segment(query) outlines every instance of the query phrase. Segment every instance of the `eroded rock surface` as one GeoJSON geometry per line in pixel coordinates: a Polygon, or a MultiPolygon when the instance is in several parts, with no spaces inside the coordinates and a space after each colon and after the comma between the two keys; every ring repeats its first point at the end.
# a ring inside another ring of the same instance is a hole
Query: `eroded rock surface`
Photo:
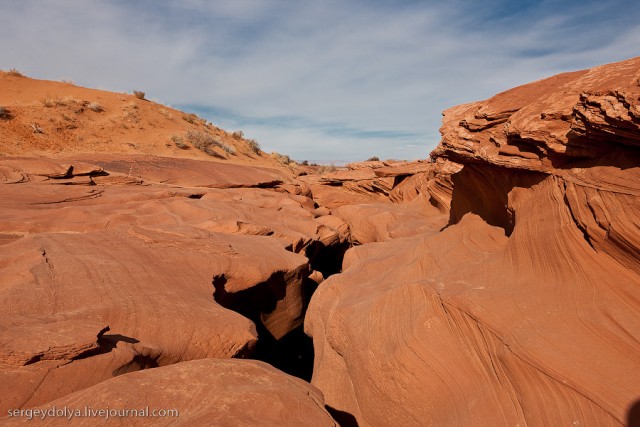
{"type": "Polygon", "coordinates": [[[623,425],[627,409],[640,397],[640,202],[639,101],[640,58],[557,76],[503,92],[488,100],[451,108],[444,113],[441,143],[428,160],[415,162],[367,161],[328,171],[284,165],[249,147],[244,140],[189,115],[120,95],[0,74],[0,87],[11,101],[0,132],[0,410],[69,405],[158,404],[174,401],[184,425],[249,424],[333,425],[325,408],[343,425],[495,426],[500,425],[623,425]],[[218,139],[208,153],[172,137],[198,131],[218,139]],[[260,363],[235,359],[257,357],[305,378],[312,378],[312,387],[260,363]],[[52,89],[71,94],[44,107],[37,100],[52,89]],[[89,109],[89,98],[103,102],[102,112],[89,109]],[[47,123],[34,133],[33,122],[47,123]],[[146,137],[129,144],[133,135],[146,137]]]}
{"type": "Polygon", "coordinates": [[[390,233],[399,223],[366,225],[367,219],[358,219],[366,241],[386,241],[355,247],[346,254],[342,273],[322,282],[309,308],[304,328],[313,336],[316,353],[313,384],[323,390],[328,405],[353,415],[360,425],[494,426],[499,425],[624,425],[627,411],[640,396],[640,283],[639,259],[640,159],[637,149],[640,58],[578,72],[564,74],[507,91],[487,100],[446,110],[442,128],[443,140],[431,157],[441,168],[448,161],[450,174],[413,175],[390,193],[396,202],[421,203],[429,199],[434,209],[431,218],[446,214],[444,228],[417,227],[414,236],[390,233]]]}
{"type": "Polygon", "coordinates": [[[113,426],[233,426],[244,425],[279,426],[337,426],[324,407],[322,394],[314,387],[299,379],[285,375],[263,362],[244,360],[206,359],[179,363],[171,366],[137,372],[114,378],[56,400],[36,409],[65,408],[69,411],[78,410],[83,416],[86,407],[96,412],[102,409],[116,410],[116,415],[107,419],[103,416],[73,417],[69,420],[62,417],[47,417],[43,420],[12,417],[3,419],[3,425],[84,426],[106,425],[113,426]],[[145,410],[149,410],[149,416],[116,416],[127,410],[145,410]]]}

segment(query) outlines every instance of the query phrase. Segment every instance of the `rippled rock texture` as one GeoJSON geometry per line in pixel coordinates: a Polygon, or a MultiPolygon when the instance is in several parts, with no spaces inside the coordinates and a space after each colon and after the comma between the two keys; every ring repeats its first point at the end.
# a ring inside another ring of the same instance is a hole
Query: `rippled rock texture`
{"type": "Polygon", "coordinates": [[[623,426],[630,407],[640,396],[640,151],[640,58],[557,76],[504,92],[484,101],[445,110],[441,145],[431,154],[437,168],[449,163],[449,174],[431,172],[431,180],[413,175],[411,188],[392,192],[397,204],[420,193],[419,202],[429,201],[432,214],[411,233],[398,233],[402,225],[385,226],[383,232],[361,224],[361,242],[378,242],[355,247],[346,253],[342,273],[324,281],[312,300],[304,328],[313,336],[316,353],[313,383],[324,392],[328,406],[352,414],[360,425],[496,426],[501,425],[574,425],[623,426]]]}
{"type": "MultiPolygon", "coordinates": [[[[621,426],[640,394],[640,132],[640,58],[583,71],[563,74],[507,91],[487,100],[445,110],[441,145],[424,162],[367,161],[331,171],[282,163],[251,146],[241,135],[226,132],[196,117],[130,96],[0,74],[0,88],[8,101],[0,121],[0,409],[0,424],[27,420],[7,417],[7,410],[67,406],[136,406],[177,407],[182,416],[166,425],[297,425],[536,426],[569,425],[621,426]],[[311,386],[259,361],[254,358],[311,381],[311,386]],[[193,132],[213,138],[203,147],[193,132]]],[[[110,423],[157,425],[160,419],[125,419],[110,423]]],[[[74,420],[91,426],[99,419],[74,420]]]]}

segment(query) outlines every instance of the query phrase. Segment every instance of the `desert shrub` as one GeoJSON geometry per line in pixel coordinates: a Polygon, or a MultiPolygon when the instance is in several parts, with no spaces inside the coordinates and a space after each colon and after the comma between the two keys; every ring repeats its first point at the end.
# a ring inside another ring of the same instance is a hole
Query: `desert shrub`
{"type": "Polygon", "coordinates": [[[194,124],[202,120],[198,115],[193,113],[188,113],[190,114],[185,114],[182,116],[183,120],[184,120],[191,124],[194,124]]]}
{"type": "Polygon", "coordinates": [[[7,73],[8,75],[18,77],[24,77],[24,73],[23,75],[21,72],[14,68],[11,68],[7,73]]]}
{"type": "Polygon", "coordinates": [[[7,109],[5,107],[1,107],[0,105],[0,118],[4,118],[8,117],[9,114],[7,109]]]}
{"type": "Polygon", "coordinates": [[[171,141],[175,144],[175,146],[181,149],[187,149],[190,147],[185,143],[184,143],[183,139],[181,136],[175,135],[173,135],[170,137],[171,141]]]}
{"type": "Polygon", "coordinates": [[[98,103],[96,102],[92,102],[87,105],[87,106],[89,109],[95,112],[100,112],[104,111],[103,107],[98,103]]]}
{"type": "Polygon", "coordinates": [[[256,140],[252,139],[251,139],[246,140],[246,141],[250,149],[256,154],[260,154],[261,148],[259,144],[256,140]]]}
{"type": "Polygon", "coordinates": [[[213,149],[217,147],[229,154],[235,154],[235,150],[212,136],[206,133],[198,131],[190,130],[185,135],[187,141],[196,148],[210,155],[215,156],[219,155],[213,149]]]}
{"type": "Polygon", "coordinates": [[[53,97],[49,95],[46,96],[46,97],[41,100],[42,105],[49,108],[53,107],[57,105],[59,101],[58,99],[53,97]]]}
{"type": "Polygon", "coordinates": [[[365,161],[380,161],[379,157],[375,156],[373,156],[369,158],[365,161]]]}
{"type": "Polygon", "coordinates": [[[145,98],[145,92],[141,91],[134,90],[133,93],[134,96],[139,99],[144,100],[145,98]]]}
{"type": "Polygon", "coordinates": [[[309,166],[309,164],[308,160],[303,160],[301,163],[301,165],[305,166],[309,166]]]}
{"type": "Polygon", "coordinates": [[[49,108],[54,106],[55,105],[52,99],[48,98],[43,98],[41,101],[42,105],[49,108]]]}
{"type": "Polygon", "coordinates": [[[295,160],[294,162],[288,155],[284,155],[276,152],[271,152],[271,157],[273,158],[284,165],[286,165],[295,164],[295,160]]]}
{"type": "Polygon", "coordinates": [[[173,116],[170,111],[169,112],[166,108],[162,108],[158,110],[160,114],[161,114],[166,118],[169,120],[173,120],[173,116]]]}
{"type": "Polygon", "coordinates": [[[241,130],[237,130],[232,133],[232,137],[237,140],[242,140],[244,137],[244,135],[242,131],[241,130]]]}
{"type": "Polygon", "coordinates": [[[235,154],[235,149],[232,147],[223,143],[219,142],[219,147],[224,151],[229,154],[235,154]]]}
{"type": "Polygon", "coordinates": [[[320,166],[317,170],[318,173],[332,172],[336,171],[336,168],[334,164],[329,164],[331,165],[324,165],[320,166]]]}

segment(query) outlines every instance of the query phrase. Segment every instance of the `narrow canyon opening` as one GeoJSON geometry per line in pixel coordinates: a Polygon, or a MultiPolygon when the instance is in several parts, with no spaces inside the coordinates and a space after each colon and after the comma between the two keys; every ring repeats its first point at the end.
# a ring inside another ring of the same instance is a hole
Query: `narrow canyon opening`
{"type": "MultiPolygon", "coordinates": [[[[273,312],[278,302],[285,297],[287,285],[284,272],[278,272],[265,281],[242,291],[228,292],[225,287],[228,278],[224,275],[213,276],[212,283],[214,289],[213,298],[217,303],[246,317],[254,322],[258,335],[258,340],[252,353],[241,357],[263,361],[288,374],[310,382],[313,374],[314,358],[313,340],[305,334],[303,323],[293,329],[278,339],[270,332],[263,322],[262,315],[273,312]]],[[[302,309],[301,318],[304,319],[308,307],[319,283],[309,277],[313,271],[321,273],[324,280],[333,275],[341,272],[343,257],[352,244],[346,242],[328,246],[316,241],[308,245],[302,253],[309,259],[301,287],[302,309]]]]}

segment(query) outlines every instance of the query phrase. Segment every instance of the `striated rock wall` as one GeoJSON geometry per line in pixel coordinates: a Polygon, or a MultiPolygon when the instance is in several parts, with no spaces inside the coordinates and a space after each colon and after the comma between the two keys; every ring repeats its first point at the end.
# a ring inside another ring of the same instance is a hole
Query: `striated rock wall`
{"type": "Polygon", "coordinates": [[[436,207],[426,218],[447,215],[442,227],[415,228],[413,235],[386,235],[376,243],[355,247],[346,254],[342,273],[323,282],[313,299],[306,318],[305,330],[313,336],[316,353],[313,383],[324,392],[328,406],[352,414],[360,425],[494,426],[499,425],[624,425],[629,408],[640,398],[640,222],[640,154],[638,150],[640,101],[640,57],[626,61],[553,77],[504,92],[488,100],[452,108],[444,112],[441,144],[431,155],[435,163],[430,177],[420,174],[407,179],[391,192],[394,202],[436,207]],[[445,163],[459,165],[443,176],[439,171],[445,163]]]}

